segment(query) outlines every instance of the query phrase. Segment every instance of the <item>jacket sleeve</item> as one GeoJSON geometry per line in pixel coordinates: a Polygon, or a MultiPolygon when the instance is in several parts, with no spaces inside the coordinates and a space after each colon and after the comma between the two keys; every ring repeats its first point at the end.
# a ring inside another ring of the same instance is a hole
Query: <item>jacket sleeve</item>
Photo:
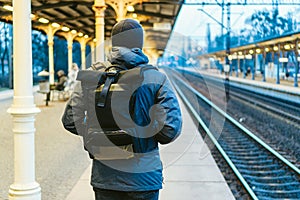
{"type": "Polygon", "coordinates": [[[167,144],[171,142],[177,138],[180,134],[182,125],[182,119],[180,107],[174,90],[170,83],[169,79],[166,76],[165,79],[157,94],[157,101],[156,103],[160,105],[163,109],[162,111],[165,116],[165,120],[164,120],[162,128],[155,136],[156,141],[157,141],[162,144],[167,144]]]}
{"type": "Polygon", "coordinates": [[[62,123],[65,129],[76,135],[83,135],[85,132],[86,127],[85,126],[85,111],[86,111],[85,107],[83,103],[83,95],[80,82],[78,80],[75,84],[75,87],[70,99],[66,105],[62,118],[62,123]]]}

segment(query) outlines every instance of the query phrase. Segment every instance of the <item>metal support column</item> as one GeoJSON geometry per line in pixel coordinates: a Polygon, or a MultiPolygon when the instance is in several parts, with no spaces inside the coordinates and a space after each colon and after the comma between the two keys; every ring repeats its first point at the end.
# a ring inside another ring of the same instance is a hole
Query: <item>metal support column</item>
{"type": "Polygon", "coordinates": [[[13,75],[14,77],[14,95],[12,104],[8,111],[13,117],[14,149],[14,182],[9,189],[9,200],[41,200],[41,189],[39,184],[35,180],[35,145],[34,140],[35,128],[34,124],[35,116],[40,110],[34,105],[32,74],[32,57],[31,20],[30,16],[31,12],[31,0],[13,0],[13,5],[14,9],[13,14],[13,43],[14,55],[13,59],[14,71],[13,75]]]}
{"type": "Polygon", "coordinates": [[[90,51],[91,57],[90,55],[91,59],[91,63],[92,65],[95,61],[95,45],[94,41],[91,41],[89,44],[91,49],[91,53],[90,51]]]}
{"type": "MultiPolygon", "coordinates": [[[[228,3],[227,6],[227,29],[226,44],[226,52],[225,65],[228,65],[229,66],[229,70],[228,74],[229,73],[231,72],[230,61],[228,57],[230,54],[230,30],[231,32],[230,23],[230,3],[228,3]]],[[[226,75],[229,76],[229,74],[226,75]]]]}
{"type": "Polygon", "coordinates": [[[82,37],[82,38],[79,39],[80,46],[81,50],[81,69],[86,69],[86,45],[89,39],[87,38],[82,37]]]}
{"type": "Polygon", "coordinates": [[[256,53],[253,54],[254,59],[253,66],[252,64],[251,70],[252,78],[250,79],[255,80],[256,65],[256,53]]]}
{"type": "Polygon", "coordinates": [[[104,48],[104,28],[105,24],[104,17],[104,12],[106,8],[105,1],[103,0],[95,0],[94,4],[93,9],[95,12],[95,23],[96,41],[96,62],[100,61],[104,61],[105,57],[104,48]]]}
{"type": "Polygon", "coordinates": [[[278,52],[277,67],[276,80],[276,84],[280,84],[280,80],[279,71],[280,65],[279,58],[281,57],[280,44],[278,46],[278,52]]]}
{"type": "Polygon", "coordinates": [[[67,40],[68,56],[68,71],[69,73],[72,69],[73,59],[73,51],[72,53],[73,47],[73,42],[74,38],[79,34],[77,32],[72,33],[72,30],[71,32],[61,33],[65,38],[67,40]]]}
{"type": "Polygon", "coordinates": [[[262,72],[263,70],[262,75],[262,81],[265,82],[266,80],[266,74],[265,76],[266,70],[265,64],[266,62],[266,50],[263,50],[263,61],[262,66],[263,64],[262,68],[262,72]]]}
{"type": "Polygon", "coordinates": [[[243,65],[243,77],[245,80],[246,76],[246,51],[244,51],[243,56],[244,54],[243,65]]]}
{"type": "Polygon", "coordinates": [[[237,63],[236,76],[237,78],[239,75],[240,61],[240,60],[241,59],[237,58],[237,63]]]}
{"type": "Polygon", "coordinates": [[[73,50],[73,38],[67,38],[67,42],[68,56],[68,71],[69,73],[72,69],[73,59],[72,48],[73,50]]]}
{"type": "Polygon", "coordinates": [[[53,50],[54,42],[54,35],[57,30],[59,30],[60,29],[56,28],[53,27],[49,24],[47,28],[45,29],[48,37],[48,47],[49,63],[49,70],[50,76],[49,78],[50,84],[54,84],[54,76],[55,72],[54,67],[54,48],[53,50]]]}
{"type": "Polygon", "coordinates": [[[296,42],[295,46],[296,44],[295,52],[296,60],[295,64],[296,63],[295,67],[294,82],[294,87],[298,87],[298,79],[299,63],[299,59],[298,61],[299,53],[299,45],[298,47],[299,43],[299,41],[297,38],[296,42]]]}

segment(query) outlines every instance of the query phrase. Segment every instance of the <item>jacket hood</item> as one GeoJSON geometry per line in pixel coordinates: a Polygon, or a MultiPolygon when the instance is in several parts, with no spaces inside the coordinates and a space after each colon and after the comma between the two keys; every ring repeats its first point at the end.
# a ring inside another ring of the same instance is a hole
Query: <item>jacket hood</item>
{"type": "Polygon", "coordinates": [[[112,47],[112,49],[109,55],[108,56],[108,61],[109,61],[113,64],[121,65],[124,66],[129,69],[132,68],[133,68],[142,64],[147,64],[149,61],[147,57],[142,51],[141,49],[137,48],[127,49],[129,48],[123,47],[112,47]]]}

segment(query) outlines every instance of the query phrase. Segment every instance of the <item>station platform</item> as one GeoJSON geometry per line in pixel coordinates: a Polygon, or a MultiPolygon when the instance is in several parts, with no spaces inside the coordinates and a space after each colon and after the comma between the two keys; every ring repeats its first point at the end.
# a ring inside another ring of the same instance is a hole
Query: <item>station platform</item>
{"type": "MultiPolygon", "coordinates": [[[[207,146],[204,142],[183,103],[180,101],[183,118],[183,125],[182,134],[171,144],[160,146],[161,157],[164,168],[163,172],[164,180],[163,188],[160,192],[160,200],[180,200],[184,199],[189,200],[208,200],[235,199],[232,194],[223,176],[219,170],[207,146]]],[[[66,199],[67,200],[94,200],[94,194],[90,184],[90,173],[91,167],[89,166],[82,175],[66,199]]]]}
{"type": "MultiPolygon", "coordinates": [[[[86,152],[82,149],[82,142],[79,137],[71,134],[64,130],[60,122],[61,117],[66,102],[58,101],[51,101],[48,107],[44,105],[44,95],[35,92],[35,105],[42,110],[37,116],[36,121],[36,180],[42,186],[42,200],[64,199],[67,200],[94,200],[94,194],[90,184],[90,175],[91,163],[86,152]]],[[[180,101],[183,118],[183,126],[182,133],[177,140],[170,144],[160,146],[161,157],[164,168],[164,181],[163,188],[160,192],[160,200],[180,200],[184,199],[191,200],[197,199],[198,200],[205,199],[217,200],[224,199],[229,200],[234,198],[223,176],[217,166],[207,146],[203,141],[197,129],[183,103],[180,101]]],[[[3,171],[13,168],[13,148],[2,148],[3,154],[8,155],[0,166],[3,171]]],[[[13,183],[13,170],[9,170],[6,174],[6,181],[0,184],[1,188],[0,199],[7,196],[9,185],[13,183]]],[[[3,95],[0,91],[0,104],[3,104],[0,119],[5,118],[10,115],[5,112],[12,102],[12,96],[3,95]]],[[[8,146],[12,146],[12,129],[10,120],[2,126],[7,126],[4,140],[9,140],[8,146]]]]}
{"type": "MultiPolygon", "coordinates": [[[[294,79],[281,79],[278,85],[275,78],[266,78],[266,81],[262,81],[262,76],[259,74],[256,75],[254,80],[252,80],[252,74],[249,75],[244,78],[242,73],[239,73],[237,77],[234,71],[230,77],[229,75],[229,82],[230,86],[235,86],[257,92],[258,93],[268,95],[274,97],[283,99],[288,100],[292,102],[299,103],[300,101],[300,78],[298,81],[299,86],[297,87],[294,86],[294,79]]],[[[190,67],[181,68],[179,69],[197,73],[201,75],[219,79],[225,79],[225,74],[223,73],[221,74],[219,70],[215,69],[202,69],[190,67]]]]}
{"type": "MultiPolygon", "coordinates": [[[[238,73],[237,77],[235,72],[233,72],[231,76],[229,76],[230,81],[238,82],[249,85],[252,85],[259,88],[264,88],[269,90],[273,90],[279,92],[285,93],[293,95],[299,95],[300,97],[300,79],[298,79],[298,87],[294,87],[294,81],[292,78],[286,79],[280,79],[280,83],[278,84],[276,83],[276,79],[274,78],[266,78],[266,81],[262,81],[262,77],[261,74],[256,74],[254,80],[252,80],[252,76],[251,74],[247,76],[244,78],[242,73],[238,73]]],[[[225,78],[225,75],[220,73],[220,71],[216,69],[198,70],[196,67],[196,71],[202,74],[204,74],[220,78],[225,78]]],[[[193,68],[189,70],[191,70],[195,71],[195,67],[193,70],[193,68]]]]}

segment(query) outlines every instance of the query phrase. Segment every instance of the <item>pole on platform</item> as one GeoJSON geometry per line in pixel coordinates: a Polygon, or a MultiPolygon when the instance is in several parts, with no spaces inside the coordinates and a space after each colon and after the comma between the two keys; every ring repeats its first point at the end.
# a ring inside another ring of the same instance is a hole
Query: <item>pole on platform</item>
{"type": "Polygon", "coordinates": [[[54,72],[55,74],[54,69],[54,52],[53,48],[54,44],[54,34],[50,33],[48,33],[48,49],[49,65],[49,70],[50,76],[49,78],[50,84],[54,84],[54,72]]]}
{"type": "Polygon", "coordinates": [[[295,48],[296,62],[295,70],[294,74],[295,72],[294,77],[294,87],[298,87],[298,79],[299,63],[299,59],[298,61],[299,54],[298,49],[299,51],[299,45],[298,47],[299,43],[299,41],[297,38],[296,43],[296,48],[295,48]]]}
{"type": "Polygon", "coordinates": [[[244,55],[243,64],[243,77],[245,80],[246,76],[246,50],[244,50],[243,55],[244,55]]]}
{"type": "Polygon", "coordinates": [[[34,141],[35,125],[34,127],[35,116],[40,110],[35,106],[32,88],[33,88],[32,69],[32,62],[31,17],[30,19],[31,11],[31,0],[13,0],[13,37],[14,63],[13,61],[14,69],[14,94],[13,103],[8,111],[13,117],[14,149],[14,182],[9,189],[9,200],[41,200],[41,189],[39,184],[35,180],[35,145],[34,141]]]}
{"type": "Polygon", "coordinates": [[[90,41],[89,43],[91,50],[91,54],[90,52],[91,56],[91,63],[92,65],[95,61],[95,45],[94,41],[90,41]]]}
{"type": "MultiPolygon", "coordinates": [[[[228,57],[230,54],[230,30],[231,32],[230,23],[230,3],[228,3],[227,6],[227,29],[226,44],[226,52],[225,65],[228,65],[229,66],[229,70],[228,74],[229,73],[231,72],[230,61],[228,57]]],[[[226,75],[229,76],[229,74],[226,75]]]]}
{"type": "Polygon", "coordinates": [[[265,76],[266,70],[266,66],[265,68],[266,60],[266,51],[264,48],[263,53],[263,61],[262,66],[263,64],[262,69],[262,81],[265,82],[266,80],[266,74],[265,76]]]}
{"type": "Polygon", "coordinates": [[[54,35],[57,30],[59,30],[59,28],[52,27],[52,26],[50,23],[46,29],[45,28],[48,38],[48,46],[49,64],[49,70],[50,76],[49,78],[50,84],[54,84],[54,76],[55,72],[54,65],[54,47],[53,49],[54,43],[54,35]]]}
{"type": "Polygon", "coordinates": [[[105,1],[106,0],[95,0],[94,4],[93,9],[95,12],[95,23],[96,41],[96,62],[100,61],[104,61],[105,57],[104,50],[104,28],[105,24],[104,17],[104,12],[106,8],[105,1]]]}
{"type": "Polygon", "coordinates": [[[256,53],[253,53],[254,61],[254,62],[251,68],[252,78],[250,79],[255,80],[256,65],[257,60],[256,59],[257,55],[256,57],[256,53]]]}
{"type": "Polygon", "coordinates": [[[73,57],[73,52],[72,54],[73,46],[73,38],[68,38],[67,41],[68,57],[68,72],[72,71],[73,57]]]}
{"type": "Polygon", "coordinates": [[[276,84],[280,84],[280,74],[279,73],[280,63],[279,59],[281,55],[280,46],[280,44],[278,44],[278,52],[277,67],[276,80],[276,84]]]}
{"type": "Polygon", "coordinates": [[[81,51],[81,69],[85,70],[86,68],[86,44],[88,40],[89,39],[82,37],[84,38],[80,38],[79,40],[81,51]]]}
{"type": "Polygon", "coordinates": [[[239,75],[240,63],[240,59],[238,57],[237,62],[237,66],[236,73],[236,77],[240,76],[239,75]]]}

